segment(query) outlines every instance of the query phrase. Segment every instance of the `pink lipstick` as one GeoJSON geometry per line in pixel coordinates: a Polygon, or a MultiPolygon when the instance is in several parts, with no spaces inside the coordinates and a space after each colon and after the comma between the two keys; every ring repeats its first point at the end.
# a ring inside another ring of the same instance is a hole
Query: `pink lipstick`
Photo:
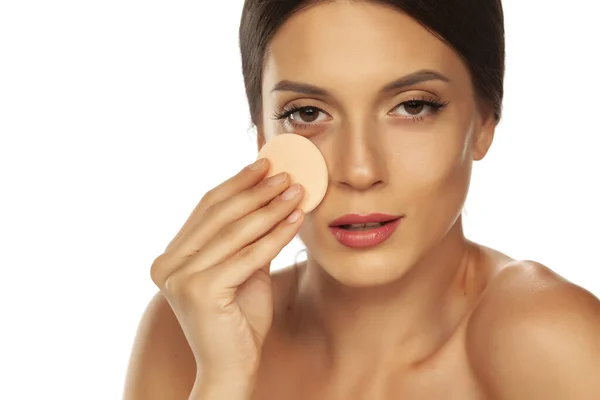
{"type": "Polygon", "coordinates": [[[398,216],[374,213],[369,215],[349,214],[334,220],[329,226],[330,231],[339,242],[343,245],[352,248],[362,248],[375,246],[381,244],[393,234],[400,223],[402,216],[398,216]]]}

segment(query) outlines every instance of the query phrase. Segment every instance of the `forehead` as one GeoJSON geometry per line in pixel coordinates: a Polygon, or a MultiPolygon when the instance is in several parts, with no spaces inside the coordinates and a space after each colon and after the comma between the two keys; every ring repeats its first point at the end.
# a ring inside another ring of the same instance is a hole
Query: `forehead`
{"type": "Polygon", "coordinates": [[[436,70],[449,77],[455,85],[464,85],[469,83],[468,71],[462,61],[452,49],[413,19],[396,9],[389,6],[366,1],[337,1],[316,4],[294,15],[285,22],[276,34],[270,44],[263,73],[263,90],[269,91],[278,80],[287,79],[306,82],[328,88],[333,92],[342,85],[347,88],[380,85],[407,74],[423,69],[436,70]]]}

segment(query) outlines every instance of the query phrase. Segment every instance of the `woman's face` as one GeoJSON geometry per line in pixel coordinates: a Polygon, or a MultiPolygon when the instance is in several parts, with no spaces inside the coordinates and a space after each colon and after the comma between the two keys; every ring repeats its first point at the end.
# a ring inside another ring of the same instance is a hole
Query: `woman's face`
{"type": "Polygon", "coordinates": [[[262,122],[259,126],[259,146],[272,136],[284,133],[295,133],[310,139],[322,152],[329,169],[329,187],[323,202],[307,216],[299,234],[311,256],[332,277],[348,286],[366,286],[386,283],[398,279],[420,260],[450,232],[460,216],[469,186],[472,162],[484,156],[492,140],[495,123],[491,112],[483,114],[478,107],[468,70],[456,53],[415,21],[393,8],[369,2],[340,1],[315,5],[291,17],[276,34],[270,45],[264,68],[262,92],[262,122]],[[332,221],[347,214],[366,214],[381,213],[402,217],[394,233],[382,243],[374,246],[355,248],[340,243],[329,227],[332,221]],[[407,76],[409,84],[401,84],[407,76]]]}

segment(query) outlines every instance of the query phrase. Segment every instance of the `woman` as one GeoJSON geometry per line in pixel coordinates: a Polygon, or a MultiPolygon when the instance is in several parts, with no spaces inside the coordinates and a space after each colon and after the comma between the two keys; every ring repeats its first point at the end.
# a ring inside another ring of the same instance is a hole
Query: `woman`
{"type": "Polygon", "coordinates": [[[258,131],[258,148],[275,135],[292,132],[309,138],[321,151],[329,167],[329,188],[321,205],[307,216],[295,210],[302,197],[302,187],[291,186],[287,175],[264,180],[269,163],[262,159],[206,194],[172,243],[152,265],[151,276],[160,289],[144,315],[134,347],[126,385],[126,399],[460,399],[600,399],[600,301],[536,262],[517,260],[464,238],[460,214],[468,191],[472,163],[483,158],[490,147],[501,112],[504,66],[504,31],[500,0],[456,1],[304,1],[246,0],[240,30],[243,70],[252,119],[258,131]],[[307,262],[269,274],[269,263],[297,233],[307,246],[307,262]],[[367,240],[379,226],[364,223],[394,224],[393,234],[381,241],[367,240]]]}

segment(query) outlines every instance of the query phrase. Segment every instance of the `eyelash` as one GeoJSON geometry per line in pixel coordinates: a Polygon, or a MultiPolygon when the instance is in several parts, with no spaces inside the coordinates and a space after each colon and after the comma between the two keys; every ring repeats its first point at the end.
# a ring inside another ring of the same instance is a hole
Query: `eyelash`
{"type": "MultiPolygon", "coordinates": [[[[299,111],[307,109],[312,109],[316,112],[326,113],[322,110],[313,106],[299,106],[292,104],[288,105],[273,113],[273,119],[287,122],[296,128],[303,129],[320,125],[320,123],[301,123],[301,124],[289,119],[290,116],[299,111]]],[[[393,108],[393,111],[404,105],[412,103],[413,106],[417,107],[422,105],[430,107],[433,114],[436,114],[449,104],[449,102],[443,102],[433,96],[432,98],[422,99],[414,98],[400,103],[393,108]]],[[[426,118],[422,116],[416,116],[414,117],[407,117],[402,119],[411,120],[414,122],[421,122],[426,118]]]]}

